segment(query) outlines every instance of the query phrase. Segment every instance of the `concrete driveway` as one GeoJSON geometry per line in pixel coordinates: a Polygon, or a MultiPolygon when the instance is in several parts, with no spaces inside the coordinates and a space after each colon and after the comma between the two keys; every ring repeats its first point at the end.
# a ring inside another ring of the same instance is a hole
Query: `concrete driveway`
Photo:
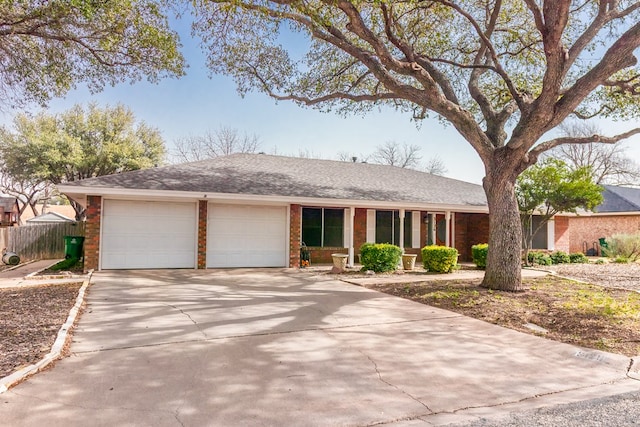
{"type": "Polygon", "coordinates": [[[627,376],[630,358],[585,350],[508,330],[448,312],[305,272],[273,269],[257,270],[100,272],[94,275],[86,310],[76,330],[69,357],[0,396],[0,419],[5,426],[183,426],[294,425],[305,426],[432,425],[471,421],[527,409],[640,389],[640,382],[627,376]]]}

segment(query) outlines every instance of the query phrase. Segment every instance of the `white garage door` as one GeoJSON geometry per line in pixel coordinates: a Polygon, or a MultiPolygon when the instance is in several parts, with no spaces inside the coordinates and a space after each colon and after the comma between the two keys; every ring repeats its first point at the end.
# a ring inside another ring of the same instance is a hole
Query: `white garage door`
{"type": "Polygon", "coordinates": [[[208,208],[207,241],[207,267],[213,268],[224,267],[287,267],[287,232],[286,207],[231,205],[223,205],[209,204],[208,208]]]}
{"type": "Polygon", "coordinates": [[[140,269],[163,268],[195,268],[196,260],[196,240],[197,232],[196,205],[191,203],[148,202],[132,201],[104,200],[102,222],[101,268],[106,269],[140,269]]]}

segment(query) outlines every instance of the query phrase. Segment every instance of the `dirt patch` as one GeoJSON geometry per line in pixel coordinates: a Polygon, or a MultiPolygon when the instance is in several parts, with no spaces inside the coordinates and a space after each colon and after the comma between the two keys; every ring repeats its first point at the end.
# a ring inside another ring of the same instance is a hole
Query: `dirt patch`
{"type": "Polygon", "coordinates": [[[59,330],[66,320],[75,302],[82,283],[61,284],[14,288],[0,289],[0,353],[0,378],[8,375],[16,370],[39,361],[50,351],[59,330]]]}
{"type": "Polygon", "coordinates": [[[633,357],[640,355],[640,293],[582,283],[552,276],[524,281],[526,291],[517,293],[494,291],[479,287],[480,280],[473,283],[458,281],[387,284],[366,286],[383,292],[455,312],[526,333],[542,335],[551,339],[584,347],[597,349],[633,357]],[[547,331],[542,333],[537,327],[547,331]]]}

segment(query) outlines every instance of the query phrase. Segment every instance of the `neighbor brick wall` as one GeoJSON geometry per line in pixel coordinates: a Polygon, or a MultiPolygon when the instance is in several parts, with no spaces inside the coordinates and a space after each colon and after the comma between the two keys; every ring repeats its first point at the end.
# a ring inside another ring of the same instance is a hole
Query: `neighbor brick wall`
{"type": "Polygon", "coordinates": [[[592,247],[594,242],[598,242],[598,238],[609,237],[615,234],[626,233],[635,233],[640,231],[640,215],[617,215],[613,216],[591,216],[569,217],[569,252],[584,252],[583,243],[587,242],[588,249],[592,247]]]}
{"type": "Polygon", "coordinates": [[[571,253],[570,244],[570,239],[569,224],[570,218],[565,216],[554,216],[554,250],[562,251],[564,252],[571,253]]]}
{"type": "Polygon", "coordinates": [[[301,217],[302,209],[300,204],[292,204],[290,207],[290,238],[289,261],[289,268],[300,268],[300,257],[301,235],[301,217]]]}
{"type": "Polygon", "coordinates": [[[198,203],[198,242],[197,246],[198,250],[197,257],[197,269],[207,269],[207,230],[208,208],[208,201],[204,200],[200,200],[198,203]]]}
{"type": "Polygon", "coordinates": [[[85,272],[92,270],[97,270],[99,266],[100,229],[101,227],[101,218],[102,196],[87,196],[86,221],[85,230],[84,253],[84,268],[85,272]]]}

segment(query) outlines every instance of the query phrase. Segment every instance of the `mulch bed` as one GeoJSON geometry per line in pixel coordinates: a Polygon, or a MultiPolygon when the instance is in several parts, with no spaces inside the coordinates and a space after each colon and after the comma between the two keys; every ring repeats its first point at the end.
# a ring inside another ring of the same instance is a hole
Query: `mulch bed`
{"type": "Polygon", "coordinates": [[[72,307],[75,303],[81,283],[71,283],[28,287],[0,289],[0,378],[4,377],[21,368],[38,362],[50,351],[59,330],[66,320],[72,307]]]}

